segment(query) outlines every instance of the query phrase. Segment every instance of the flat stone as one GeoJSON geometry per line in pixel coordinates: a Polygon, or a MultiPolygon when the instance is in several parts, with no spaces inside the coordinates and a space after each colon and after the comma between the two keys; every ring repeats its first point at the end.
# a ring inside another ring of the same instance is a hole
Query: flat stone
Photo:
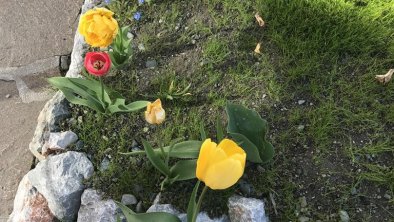
{"type": "Polygon", "coordinates": [[[252,198],[245,198],[237,195],[233,195],[235,196],[230,197],[227,205],[229,209],[229,213],[230,221],[245,222],[268,222],[268,219],[265,214],[264,203],[262,200],[260,200],[252,198]]]}
{"type": "Polygon", "coordinates": [[[111,199],[107,200],[103,200],[100,194],[96,190],[90,189],[86,189],[83,193],[81,199],[81,206],[78,212],[78,217],[77,222],[116,222],[116,216],[118,208],[115,202],[111,199]]]}
{"type": "Polygon", "coordinates": [[[121,202],[122,204],[127,205],[134,205],[138,203],[138,202],[135,196],[131,194],[124,194],[123,196],[122,194],[121,202]]]}
{"type": "Polygon", "coordinates": [[[84,153],[73,152],[71,151],[63,154],[48,157],[47,159],[42,161],[37,164],[36,168],[29,172],[28,177],[32,184],[46,199],[50,210],[59,219],[65,221],[75,221],[81,201],[81,196],[84,189],[83,180],[90,178],[93,173],[93,166],[84,153]]]}
{"type": "Polygon", "coordinates": [[[50,211],[47,201],[42,194],[39,193],[35,187],[33,187],[26,174],[19,184],[17,193],[14,200],[14,207],[12,212],[7,222],[15,222],[30,221],[28,222],[38,221],[47,222],[54,221],[54,215],[50,211]]]}

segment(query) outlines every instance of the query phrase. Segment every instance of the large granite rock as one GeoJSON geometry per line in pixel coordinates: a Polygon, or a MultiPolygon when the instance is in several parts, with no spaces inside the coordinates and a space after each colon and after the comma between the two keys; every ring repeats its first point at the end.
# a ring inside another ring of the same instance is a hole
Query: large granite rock
{"type": "Polygon", "coordinates": [[[252,198],[246,198],[236,195],[233,196],[228,199],[229,216],[231,221],[234,222],[268,222],[268,219],[265,214],[264,203],[262,200],[260,200],[252,198]]]}
{"type": "Polygon", "coordinates": [[[39,162],[35,169],[28,173],[28,178],[33,186],[46,198],[50,210],[57,218],[63,221],[74,221],[76,218],[80,204],[82,193],[84,189],[83,180],[90,178],[93,173],[93,165],[88,159],[85,154],[76,152],[68,152],[66,153],[53,156],[49,156],[46,160],[39,162]]]}
{"type": "Polygon", "coordinates": [[[43,109],[40,113],[37,120],[38,122],[33,138],[29,145],[30,150],[37,159],[42,160],[46,158],[41,154],[42,148],[48,138],[44,138],[51,132],[55,132],[59,130],[58,124],[62,120],[70,116],[70,113],[68,107],[68,103],[63,95],[60,91],[55,94],[53,98],[48,101],[45,105],[43,109]]]}
{"type": "Polygon", "coordinates": [[[78,218],[77,222],[116,222],[116,216],[118,208],[114,201],[110,199],[108,200],[103,200],[100,194],[96,190],[90,189],[86,189],[83,193],[81,199],[81,206],[78,213],[78,218]]]}
{"type": "Polygon", "coordinates": [[[39,193],[35,187],[33,187],[29,180],[27,175],[25,175],[18,187],[17,195],[15,195],[13,212],[11,214],[7,222],[34,222],[38,221],[43,222],[50,222],[54,220],[54,215],[50,211],[46,200],[43,195],[39,193]]]}

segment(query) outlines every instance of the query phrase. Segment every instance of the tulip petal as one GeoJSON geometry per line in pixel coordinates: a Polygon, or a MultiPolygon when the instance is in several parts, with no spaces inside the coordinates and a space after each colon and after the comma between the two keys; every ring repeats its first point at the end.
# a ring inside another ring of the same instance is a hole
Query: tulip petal
{"type": "Polygon", "coordinates": [[[115,21],[116,21],[116,20],[108,18],[109,17],[103,16],[102,19],[103,21],[111,31],[115,31],[117,28],[117,23],[112,22],[115,21]]]}
{"type": "Polygon", "coordinates": [[[197,162],[196,173],[196,177],[201,180],[203,181],[204,179],[203,180],[209,161],[209,159],[216,148],[217,144],[216,143],[211,141],[211,139],[206,139],[203,143],[200,150],[199,156],[197,162]]]}
{"type": "Polygon", "coordinates": [[[243,165],[238,159],[234,159],[230,158],[231,159],[226,159],[216,164],[211,165],[208,169],[205,176],[204,181],[207,186],[214,190],[221,189],[226,189],[230,187],[236,183],[241,177],[244,171],[243,165]]]}
{"type": "Polygon", "coordinates": [[[238,146],[238,144],[233,141],[229,139],[224,139],[219,143],[218,147],[222,149],[223,149],[227,156],[231,156],[235,154],[242,154],[246,152],[242,149],[242,148],[238,146]]]}

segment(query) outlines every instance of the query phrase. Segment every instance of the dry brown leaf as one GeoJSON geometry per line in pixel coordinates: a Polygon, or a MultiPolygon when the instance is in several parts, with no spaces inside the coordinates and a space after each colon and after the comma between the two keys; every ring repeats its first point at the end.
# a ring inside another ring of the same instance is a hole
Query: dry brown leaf
{"type": "Polygon", "coordinates": [[[381,83],[384,84],[388,83],[391,79],[393,75],[394,71],[394,69],[390,69],[385,75],[376,75],[375,78],[376,79],[381,83]]]}
{"type": "Polygon", "coordinates": [[[261,49],[261,43],[258,43],[256,46],[256,47],[254,51],[255,53],[260,54],[261,54],[260,47],[261,49]]]}
{"type": "Polygon", "coordinates": [[[257,13],[256,12],[255,17],[256,19],[259,24],[260,27],[264,27],[265,23],[261,16],[257,13]]]}

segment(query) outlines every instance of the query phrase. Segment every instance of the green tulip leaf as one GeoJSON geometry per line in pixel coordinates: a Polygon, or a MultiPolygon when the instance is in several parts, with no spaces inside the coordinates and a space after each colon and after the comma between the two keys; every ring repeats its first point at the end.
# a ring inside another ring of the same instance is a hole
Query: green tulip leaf
{"type": "Polygon", "coordinates": [[[104,90],[104,101],[101,101],[101,83],[95,80],[90,80],[78,78],[58,77],[53,77],[48,79],[48,82],[53,86],[57,88],[62,91],[65,95],[66,99],[72,103],[87,106],[99,112],[105,112],[106,103],[110,103],[111,101],[107,93],[104,90]]]}
{"type": "Polygon", "coordinates": [[[229,134],[238,144],[238,145],[244,149],[247,155],[247,159],[252,162],[258,163],[262,163],[263,162],[261,158],[260,157],[259,149],[257,148],[255,144],[254,144],[246,137],[242,134],[238,133],[229,133],[229,134]]]}
{"type": "Polygon", "coordinates": [[[146,107],[148,103],[148,101],[136,101],[131,103],[127,105],[125,103],[125,99],[121,98],[117,98],[114,102],[114,103],[108,106],[108,110],[112,113],[121,112],[133,112],[141,109],[146,107]]]}
{"type": "Polygon", "coordinates": [[[195,159],[191,160],[184,160],[178,161],[175,165],[171,167],[170,171],[171,173],[171,177],[176,178],[176,181],[179,181],[192,179],[196,177],[196,170],[197,160],[195,159]]]}
{"type": "MultiPolygon", "coordinates": [[[[179,158],[183,159],[198,158],[199,153],[202,143],[201,141],[189,140],[191,141],[186,141],[178,143],[173,146],[170,152],[170,146],[163,147],[164,152],[167,154],[168,154],[168,152],[170,157],[179,158]]],[[[141,155],[146,154],[146,151],[136,151],[132,152],[126,153],[122,153],[120,154],[129,155],[141,155]]],[[[159,155],[163,155],[162,154],[160,149],[154,149],[155,154],[159,155]]]]}
{"type": "Polygon", "coordinates": [[[217,141],[219,141],[223,140],[225,136],[224,137],[224,132],[222,123],[219,117],[216,120],[216,127],[217,141]]]}
{"type": "Polygon", "coordinates": [[[267,162],[272,159],[274,155],[274,151],[273,147],[270,143],[266,141],[266,136],[268,129],[268,125],[266,121],[260,117],[258,113],[252,110],[246,108],[243,106],[229,103],[226,105],[226,109],[228,117],[228,122],[227,131],[245,151],[247,154],[247,160],[258,163],[267,162]]]}
{"type": "Polygon", "coordinates": [[[168,167],[160,156],[156,153],[152,147],[147,141],[143,140],[142,142],[146,152],[147,157],[155,168],[159,170],[160,172],[169,177],[171,175],[169,167],[168,167]]]}
{"type": "Polygon", "coordinates": [[[198,189],[199,189],[200,181],[197,181],[197,182],[193,190],[188,204],[187,213],[187,221],[192,221],[193,219],[193,215],[197,209],[197,205],[196,201],[198,189]]]}
{"type": "Polygon", "coordinates": [[[126,206],[121,203],[117,202],[116,203],[118,206],[122,211],[126,218],[127,222],[176,222],[180,222],[180,219],[176,216],[168,213],[162,212],[157,212],[145,213],[137,214],[135,213],[130,209],[126,206]]]}

